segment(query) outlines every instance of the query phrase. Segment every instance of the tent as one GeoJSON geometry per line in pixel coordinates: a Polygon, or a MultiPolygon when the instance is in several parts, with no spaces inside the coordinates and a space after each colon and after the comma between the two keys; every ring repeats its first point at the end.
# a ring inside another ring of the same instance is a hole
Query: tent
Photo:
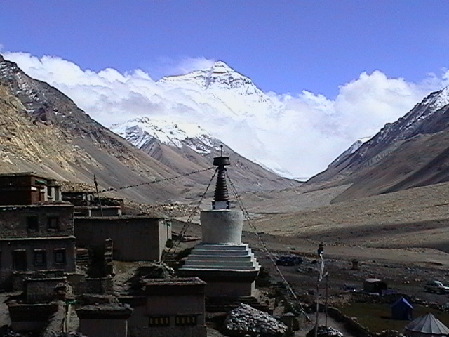
{"type": "Polygon", "coordinates": [[[400,297],[391,307],[391,317],[392,319],[403,320],[412,320],[413,316],[413,307],[408,300],[403,297],[400,297]]]}
{"type": "Polygon", "coordinates": [[[407,325],[404,332],[407,337],[436,337],[449,336],[449,328],[447,327],[430,313],[427,314],[427,315],[419,317],[414,320],[407,325]]]}

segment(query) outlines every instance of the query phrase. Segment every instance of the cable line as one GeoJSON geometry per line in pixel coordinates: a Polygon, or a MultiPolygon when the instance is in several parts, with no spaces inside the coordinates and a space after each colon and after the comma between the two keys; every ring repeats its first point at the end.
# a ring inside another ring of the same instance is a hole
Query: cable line
{"type": "MultiPolygon", "coordinates": [[[[312,322],[304,310],[300,302],[296,293],[281,271],[277,264],[274,256],[268,248],[267,244],[263,240],[254,224],[251,221],[249,213],[244,206],[241,198],[234,184],[225,170],[225,177],[229,182],[239,206],[246,218],[247,223],[254,231],[257,237],[263,251],[271,261],[285,286],[288,291],[299,306],[300,313],[310,322],[312,322]]],[[[210,179],[205,190],[201,196],[197,205],[191,212],[187,221],[183,226],[180,232],[179,237],[168,249],[164,251],[161,257],[161,261],[164,262],[169,255],[178,247],[192,222],[193,218],[199,209],[218,171],[218,167],[214,169],[214,173],[210,179]]],[[[107,189],[100,191],[100,193],[104,192],[113,191],[161,182],[171,180],[201,172],[207,171],[212,169],[215,167],[208,167],[210,168],[195,171],[181,175],[167,178],[156,179],[156,180],[139,184],[124,186],[125,187],[107,189]]]]}
{"type": "Polygon", "coordinates": [[[161,178],[153,180],[153,181],[136,184],[119,187],[116,188],[112,187],[98,191],[98,193],[102,193],[106,192],[117,191],[129,188],[131,188],[158,183],[165,181],[168,181],[177,179],[199,173],[207,171],[208,171],[215,168],[214,167],[210,167],[208,168],[194,171],[176,176],[174,176],[166,178],[161,178]]]}
{"type": "Polygon", "coordinates": [[[261,244],[262,250],[272,262],[277,272],[281,278],[286,287],[288,291],[297,302],[300,307],[300,311],[310,323],[311,320],[306,313],[301,304],[296,293],[290,284],[285,277],[280,269],[276,263],[276,260],[264,241],[260,235],[257,229],[254,224],[252,224],[249,213],[244,207],[240,196],[235,186],[227,173],[226,172],[226,176],[229,182],[235,197],[238,202],[240,208],[244,214],[246,218],[248,224],[254,231],[258,239],[260,244],[261,244]]]}
{"type": "Polygon", "coordinates": [[[164,262],[165,258],[171,254],[173,250],[179,246],[183,237],[184,237],[187,231],[193,220],[193,218],[197,212],[200,208],[201,204],[205,197],[212,183],[212,182],[216,175],[217,171],[217,168],[209,181],[205,190],[201,196],[199,202],[191,212],[187,221],[183,226],[180,232],[178,240],[177,240],[173,242],[173,246],[168,249],[168,250],[163,252],[163,256],[161,258],[162,262],[164,262]]]}

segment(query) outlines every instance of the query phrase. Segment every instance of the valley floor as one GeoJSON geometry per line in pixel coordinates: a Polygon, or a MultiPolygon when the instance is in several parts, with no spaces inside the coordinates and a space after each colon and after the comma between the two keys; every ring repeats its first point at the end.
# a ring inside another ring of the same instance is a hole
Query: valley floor
{"type": "MultiPolygon", "coordinates": [[[[449,183],[444,183],[361,199],[337,203],[332,203],[333,199],[349,186],[325,188],[307,186],[275,193],[247,194],[243,196],[243,202],[252,219],[245,223],[243,239],[254,250],[259,261],[275,280],[281,281],[272,262],[263,251],[260,239],[275,256],[294,254],[304,258],[304,262],[296,266],[278,266],[297,293],[305,298],[315,289],[318,275],[317,251],[319,243],[323,242],[326,269],[329,273],[329,289],[332,305],[338,305],[347,300],[342,289],[348,284],[361,289],[366,278],[379,278],[387,282],[390,289],[439,306],[449,301],[449,296],[425,292],[423,286],[428,280],[438,280],[449,284],[449,183]],[[359,269],[352,269],[352,260],[358,260],[359,269]]],[[[201,237],[201,229],[199,225],[191,225],[187,233],[195,237],[201,237]]]]}
{"type": "Polygon", "coordinates": [[[287,243],[296,246],[317,246],[317,242],[324,242],[328,254],[351,255],[364,257],[377,255],[404,261],[422,261],[444,263],[447,256],[441,252],[449,253],[449,184],[445,183],[360,199],[332,204],[332,199],[344,190],[345,186],[305,191],[285,191],[268,200],[258,201],[253,197],[247,197],[247,207],[252,215],[251,226],[247,226],[247,230],[252,231],[254,226],[259,232],[285,238],[287,243]]]}

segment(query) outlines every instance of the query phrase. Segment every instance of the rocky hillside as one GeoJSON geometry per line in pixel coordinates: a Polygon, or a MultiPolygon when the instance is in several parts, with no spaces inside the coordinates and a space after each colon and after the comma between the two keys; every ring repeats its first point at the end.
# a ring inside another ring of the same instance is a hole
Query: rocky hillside
{"type": "Polygon", "coordinates": [[[351,183],[352,186],[336,199],[338,201],[402,190],[412,187],[429,185],[449,181],[449,133],[449,87],[431,94],[404,116],[395,122],[384,126],[381,131],[368,141],[362,144],[356,151],[348,153],[332,163],[327,170],[312,178],[309,183],[331,184],[335,185],[351,183]]]}
{"type": "Polygon", "coordinates": [[[230,156],[232,162],[232,166],[229,171],[230,178],[238,183],[239,188],[245,191],[262,191],[268,189],[275,189],[298,186],[298,184],[288,179],[282,178],[278,175],[243,157],[221,141],[211,136],[208,132],[197,125],[186,123],[178,123],[162,120],[153,120],[147,117],[141,117],[118,125],[114,125],[111,129],[137,147],[147,153],[152,157],[180,174],[203,169],[210,167],[214,157],[222,155],[230,156]]]}
{"type": "MultiPolygon", "coordinates": [[[[119,190],[118,195],[141,202],[171,202],[188,198],[196,199],[209,180],[212,172],[204,172],[179,179],[156,184],[145,184],[156,179],[166,178],[179,175],[180,170],[172,165],[167,165],[134,147],[125,140],[93,120],[75,105],[71,99],[47,83],[33,79],[20,70],[15,63],[5,60],[0,55],[0,109],[2,116],[0,127],[0,150],[2,154],[0,161],[0,172],[34,171],[43,175],[74,182],[92,184],[94,174],[102,188],[115,188],[131,185],[141,186],[119,190]]],[[[279,180],[279,184],[262,179],[252,180],[250,184],[258,184],[260,189],[282,188],[292,182],[285,179],[279,180]]]]}

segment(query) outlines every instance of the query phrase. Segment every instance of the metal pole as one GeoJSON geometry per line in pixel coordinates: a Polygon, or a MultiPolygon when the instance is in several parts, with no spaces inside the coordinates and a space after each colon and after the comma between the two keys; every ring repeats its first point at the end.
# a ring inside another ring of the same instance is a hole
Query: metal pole
{"type": "Polygon", "coordinates": [[[325,312],[326,322],[326,326],[328,326],[328,301],[329,289],[328,278],[329,274],[327,272],[326,274],[326,290],[325,307],[325,312]]]}
{"type": "Polygon", "coordinates": [[[318,328],[319,322],[319,282],[320,284],[319,278],[320,278],[319,276],[317,281],[316,288],[316,297],[315,295],[316,304],[315,327],[314,336],[317,337],[318,328]]]}
{"type": "Polygon", "coordinates": [[[315,337],[317,337],[319,322],[319,285],[323,277],[324,273],[324,260],[323,256],[324,252],[324,243],[320,242],[317,253],[320,260],[319,274],[318,276],[316,288],[316,312],[315,333],[315,337]]]}
{"type": "Polygon", "coordinates": [[[100,194],[99,196],[98,182],[97,182],[95,174],[94,175],[94,183],[97,195],[98,203],[99,203],[100,215],[103,216],[103,212],[101,203],[100,194]]]}

